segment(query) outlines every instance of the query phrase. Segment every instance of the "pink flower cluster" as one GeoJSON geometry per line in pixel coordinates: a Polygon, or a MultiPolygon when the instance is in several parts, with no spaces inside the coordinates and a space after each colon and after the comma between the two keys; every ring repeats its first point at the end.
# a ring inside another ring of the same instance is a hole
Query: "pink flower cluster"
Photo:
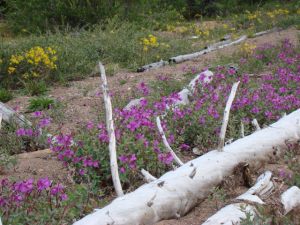
{"type": "Polygon", "coordinates": [[[15,207],[19,207],[24,206],[38,200],[42,198],[47,198],[51,201],[55,201],[57,205],[61,201],[65,201],[68,197],[62,184],[55,184],[50,180],[47,177],[38,179],[36,183],[33,178],[28,179],[23,181],[11,182],[7,179],[2,179],[0,182],[0,204],[2,211],[7,212],[15,207]]]}
{"type": "Polygon", "coordinates": [[[68,134],[64,135],[65,134],[61,134],[54,137],[48,139],[48,143],[50,144],[50,148],[53,152],[57,153],[57,158],[62,161],[63,161],[65,165],[71,164],[76,167],[78,167],[78,172],[80,175],[84,175],[86,171],[86,169],[91,168],[99,168],[100,164],[98,160],[94,160],[92,156],[88,155],[84,156],[76,154],[77,148],[82,147],[80,141],[79,143],[75,143],[73,136],[68,134]]]}

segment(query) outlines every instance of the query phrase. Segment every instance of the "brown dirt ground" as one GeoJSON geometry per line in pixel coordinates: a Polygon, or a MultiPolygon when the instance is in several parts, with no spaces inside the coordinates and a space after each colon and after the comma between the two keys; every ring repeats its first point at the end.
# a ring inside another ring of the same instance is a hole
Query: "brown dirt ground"
{"type": "MultiPolygon", "coordinates": [[[[51,128],[53,131],[59,129],[66,133],[75,132],[79,125],[88,121],[96,119],[100,112],[104,110],[99,86],[100,82],[99,77],[90,77],[80,81],[70,82],[69,87],[61,86],[54,86],[49,92],[49,97],[57,99],[64,105],[59,123],[54,122],[51,128]]],[[[112,92],[121,94],[129,100],[135,89],[136,85],[142,81],[146,83],[154,79],[159,75],[169,76],[176,79],[180,79],[187,69],[194,68],[200,70],[205,67],[209,67],[216,59],[225,55],[227,56],[233,54],[240,46],[232,46],[229,48],[225,48],[215,52],[209,53],[198,58],[181,64],[171,65],[142,73],[137,73],[121,71],[113,76],[108,77],[108,83],[112,92]],[[126,80],[125,85],[120,85],[120,80],[126,80]]],[[[48,150],[21,154],[17,156],[18,164],[14,170],[6,171],[2,177],[10,177],[24,179],[30,177],[42,177],[47,176],[55,180],[61,181],[65,181],[69,179],[67,169],[59,162],[55,158],[48,150]]],[[[200,204],[186,216],[179,219],[160,222],[156,225],[189,225],[198,224],[216,211],[215,207],[215,203],[206,200],[200,204]]],[[[246,40],[256,45],[261,45],[266,42],[275,44],[287,37],[293,44],[298,44],[300,32],[294,28],[276,32],[259,37],[246,40]]],[[[30,114],[26,113],[29,97],[25,96],[20,96],[10,101],[8,105],[14,108],[17,108],[20,113],[23,113],[30,118],[30,114]]],[[[232,192],[228,191],[228,195],[233,197],[245,191],[245,187],[239,186],[232,192]]]]}
{"type": "Polygon", "coordinates": [[[36,151],[34,152],[24,153],[17,155],[17,165],[11,170],[5,171],[1,174],[0,178],[12,178],[18,180],[31,178],[35,178],[37,179],[43,177],[49,177],[49,179],[66,184],[72,181],[68,175],[66,167],[62,165],[62,163],[57,160],[55,154],[54,156],[49,148],[44,150],[36,151]]]}

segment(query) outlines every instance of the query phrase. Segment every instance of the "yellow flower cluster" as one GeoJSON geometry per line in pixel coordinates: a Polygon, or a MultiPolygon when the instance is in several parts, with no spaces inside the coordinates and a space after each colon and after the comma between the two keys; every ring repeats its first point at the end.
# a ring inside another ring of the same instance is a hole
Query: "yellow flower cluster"
{"type": "Polygon", "coordinates": [[[141,42],[143,46],[143,51],[147,52],[149,49],[149,47],[158,47],[159,45],[158,40],[157,42],[157,37],[153,36],[155,35],[150,34],[149,36],[148,34],[148,37],[143,38],[142,37],[141,42]]]}
{"type": "Polygon", "coordinates": [[[281,15],[285,15],[289,14],[289,10],[285,9],[275,9],[275,10],[267,12],[266,14],[271,18],[275,18],[277,16],[281,15]]]}
{"type": "Polygon", "coordinates": [[[46,67],[50,69],[56,69],[57,67],[55,63],[57,60],[56,51],[50,47],[44,49],[41,47],[37,46],[32,48],[27,52],[25,53],[25,57],[28,63],[32,64],[38,66],[36,65],[42,64],[46,67]]]}
{"type": "Polygon", "coordinates": [[[262,14],[258,11],[254,11],[256,12],[251,13],[248,11],[246,11],[246,13],[248,20],[256,20],[260,18],[258,17],[262,14]]]}
{"type": "Polygon", "coordinates": [[[247,43],[242,44],[240,48],[240,49],[242,53],[243,54],[247,56],[251,55],[251,53],[252,55],[256,47],[256,45],[249,43],[245,42],[247,43]]]}
{"type": "Polygon", "coordinates": [[[37,47],[33,47],[27,51],[17,55],[12,55],[10,58],[9,62],[9,66],[7,70],[8,74],[12,74],[14,73],[21,74],[24,79],[35,78],[41,77],[40,76],[40,74],[44,74],[48,71],[57,69],[56,60],[57,62],[56,50],[50,47],[44,48],[43,48],[39,46],[35,46],[37,47]]]}
{"type": "Polygon", "coordinates": [[[211,32],[207,29],[201,29],[198,27],[196,27],[195,30],[195,34],[199,36],[205,37],[209,37],[210,33],[211,32]]]}

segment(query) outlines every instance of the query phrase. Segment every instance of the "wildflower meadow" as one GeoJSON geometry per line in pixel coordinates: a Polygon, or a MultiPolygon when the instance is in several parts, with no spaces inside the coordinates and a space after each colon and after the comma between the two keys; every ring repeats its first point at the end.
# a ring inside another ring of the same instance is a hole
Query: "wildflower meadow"
{"type": "MultiPolygon", "coordinates": [[[[231,1],[238,6],[238,10],[228,6],[229,1],[214,1],[206,6],[203,1],[160,1],[131,3],[126,1],[107,1],[101,6],[95,1],[68,1],[58,0],[51,3],[36,3],[37,10],[28,2],[14,0],[0,2],[0,191],[0,216],[3,224],[72,224],[89,214],[95,209],[95,214],[116,198],[114,170],[118,174],[122,188],[125,194],[146,188],[145,180],[167,192],[175,192],[193,180],[197,173],[192,160],[218,150],[226,113],[230,112],[225,137],[225,147],[270,128],[272,124],[300,108],[300,70],[299,31],[300,5],[298,1],[266,1],[247,3],[240,1],[231,1]],[[213,51],[190,61],[177,64],[168,61],[171,57],[209,49],[215,43],[225,44],[213,51]],[[171,188],[160,177],[167,173],[179,180],[174,174],[189,167],[193,169],[185,183],[171,188]],[[135,72],[140,66],[161,61],[168,62],[160,68],[152,68],[142,73],[135,72]],[[104,72],[96,66],[98,61],[104,62],[108,84],[103,86],[99,77],[104,72]],[[225,112],[235,83],[238,84],[229,112],[225,112]],[[112,101],[110,120],[108,111],[109,105],[103,91],[107,91],[112,101]],[[113,167],[112,150],[115,142],[117,167],[113,167]],[[181,90],[188,91],[187,104],[177,104],[184,101],[181,90]],[[15,119],[26,117],[31,123],[17,123],[15,119]],[[243,35],[247,38],[241,43],[229,45],[243,35]],[[206,73],[209,69],[214,76],[207,78],[206,73]],[[186,164],[178,165],[177,156],[186,164]],[[162,132],[158,127],[157,117],[161,122],[162,132]],[[193,88],[188,84],[196,77],[193,88]],[[128,103],[134,99],[135,103],[128,108],[128,103]],[[6,118],[6,112],[16,113],[6,118]],[[150,174],[149,180],[141,170],[150,174]],[[263,31],[267,34],[255,35],[263,31]]],[[[285,188],[300,185],[299,150],[299,141],[291,143],[286,139],[286,149],[281,156],[276,156],[277,146],[273,146],[275,160],[263,162],[258,169],[251,171],[251,176],[257,178],[266,166],[274,175],[274,180],[281,183],[274,188],[275,198],[285,188]]],[[[234,198],[256,183],[250,182],[229,183],[234,178],[236,182],[252,168],[251,162],[244,162],[230,172],[235,175],[227,177],[222,184],[210,180],[211,190],[201,198],[206,200],[199,207],[208,207],[207,214],[202,217],[203,222],[226,204],[232,203],[234,198]]],[[[267,210],[263,206],[252,216],[246,210],[240,224],[261,224],[265,221],[271,221],[275,224],[297,224],[297,212],[291,215],[267,210]]],[[[156,192],[147,204],[147,209],[152,207],[160,193],[156,192]]],[[[181,220],[182,214],[176,218],[183,224],[193,224],[181,220]]],[[[116,200],[128,199],[127,195],[116,200]]],[[[267,201],[267,208],[274,206],[267,201]]],[[[117,214],[112,213],[112,222],[117,214]]],[[[186,207],[190,206],[187,200],[186,207]]]]}

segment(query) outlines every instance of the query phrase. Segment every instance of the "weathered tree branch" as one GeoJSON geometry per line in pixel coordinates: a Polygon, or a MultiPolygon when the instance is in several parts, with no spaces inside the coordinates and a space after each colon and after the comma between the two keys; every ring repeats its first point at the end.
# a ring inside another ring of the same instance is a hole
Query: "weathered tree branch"
{"type": "Polygon", "coordinates": [[[167,152],[169,152],[172,156],[177,164],[181,166],[182,164],[183,166],[183,163],[178,157],[172,149],[169,144],[162,127],[161,122],[159,117],[156,117],[156,123],[160,134],[162,138],[164,144],[167,150],[167,152]]]}
{"type": "Polygon", "coordinates": [[[108,90],[108,86],[106,76],[105,69],[101,62],[99,62],[99,67],[101,75],[102,84],[103,96],[105,105],[106,115],[106,124],[107,130],[109,137],[109,141],[110,161],[111,173],[114,187],[116,192],[118,196],[120,196],[124,195],[123,192],[119,176],[116,147],[116,139],[115,135],[113,118],[112,113],[112,108],[110,96],[108,90]]]}
{"type": "Polygon", "coordinates": [[[219,143],[218,147],[219,151],[222,151],[224,147],[226,131],[229,119],[230,112],[231,106],[235,97],[238,86],[240,82],[239,81],[235,83],[234,83],[232,87],[231,92],[228,98],[224,112],[222,127],[221,127],[219,143]]]}

